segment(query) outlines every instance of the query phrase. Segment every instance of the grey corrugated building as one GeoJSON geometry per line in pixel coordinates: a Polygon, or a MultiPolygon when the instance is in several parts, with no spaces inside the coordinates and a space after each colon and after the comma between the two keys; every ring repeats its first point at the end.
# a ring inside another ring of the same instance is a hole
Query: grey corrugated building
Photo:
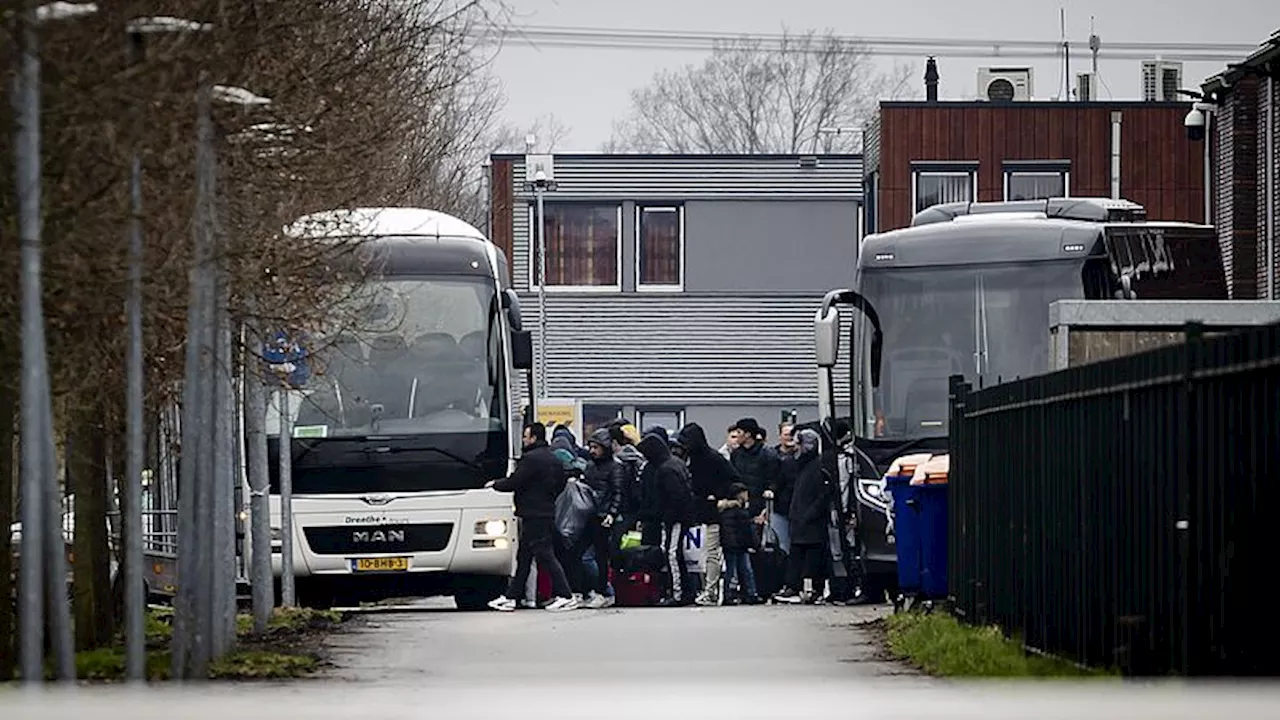
{"type": "MultiPolygon", "coordinates": [[[[796,407],[802,420],[816,417],[816,378],[811,320],[824,291],[850,284],[860,237],[862,198],[861,156],[569,155],[553,157],[554,191],[546,193],[548,396],[583,400],[585,425],[592,426],[624,412],[644,425],[702,422],[714,437],[736,418],[751,414],[767,427],[775,427],[781,410],[796,407]]],[[[528,326],[540,343],[536,285],[529,276],[534,263],[534,195],[526,186],[525,155],[492,156],[490,236],[508,255],[528,326]]]]}

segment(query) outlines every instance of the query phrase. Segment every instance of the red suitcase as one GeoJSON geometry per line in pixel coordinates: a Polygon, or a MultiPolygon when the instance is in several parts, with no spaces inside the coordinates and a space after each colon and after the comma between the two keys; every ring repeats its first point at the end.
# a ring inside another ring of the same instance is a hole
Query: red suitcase
{"type": "Polygon", "coordinates": [[[553,597],[553,587],[549,573],[538,567],[537,570],[537,587],[536,592],[538,603],[546,603],[551,601],[553,597]]]}
{"type": "Polygon", "coordinates": [[[638,607],[653,606],[658,604],[662,596],[661,577],[655,573],[641,571],[627,574],[615,574],[613,578],[616,605],[623,607],[638,607]]]}

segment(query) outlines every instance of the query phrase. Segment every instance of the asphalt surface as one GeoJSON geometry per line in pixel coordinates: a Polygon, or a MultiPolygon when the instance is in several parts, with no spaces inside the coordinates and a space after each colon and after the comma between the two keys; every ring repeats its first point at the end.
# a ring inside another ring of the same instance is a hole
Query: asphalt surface
{"type": "Polygon", "coordinates": [[[580,682],[649,679],[722,681],[737,682],[765,676],[773,680],[842,680],[852,678],[919,677],[914,670],[886,658],[874,634],[858,625],[885,615],[889,607],[766,606],[703,608],[634,608],[552,613],[536,610],[466,613],[451,610],[448,601],[438,600],[415,606],[412,611],[371,614],[354,628],[331,637],[327,643],[333,665],[326,677],[368,683],[416,686],[425,681],[479,682],[499,677],[513,682],[559,681],[570,677],[580,682]]]}

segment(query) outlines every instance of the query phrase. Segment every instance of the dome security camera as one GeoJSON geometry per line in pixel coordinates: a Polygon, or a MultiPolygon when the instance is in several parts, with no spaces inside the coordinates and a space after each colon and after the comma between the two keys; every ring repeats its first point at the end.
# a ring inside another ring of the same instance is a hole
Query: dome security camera
{"type": "Polygon", "coordinates": [[[1205,112],[1202,108],[1200,103],[1196,103],[1184,118],[1184,125],[1189,140],[1195,142],[1204,141],[1206,134],[1206,127],[1207,121],[1205,112]]]}

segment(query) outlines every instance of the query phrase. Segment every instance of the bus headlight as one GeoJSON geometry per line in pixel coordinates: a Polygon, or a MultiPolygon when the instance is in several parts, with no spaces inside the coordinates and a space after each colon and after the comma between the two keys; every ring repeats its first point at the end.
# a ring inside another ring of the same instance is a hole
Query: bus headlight
{"type": "Polygon", "coordinates": [[[507,535],[507,524],[505,520],[497,519],[482,521],[477,522],[474,531],[476,535],[495,537],[501,537],[507,535]]]}

